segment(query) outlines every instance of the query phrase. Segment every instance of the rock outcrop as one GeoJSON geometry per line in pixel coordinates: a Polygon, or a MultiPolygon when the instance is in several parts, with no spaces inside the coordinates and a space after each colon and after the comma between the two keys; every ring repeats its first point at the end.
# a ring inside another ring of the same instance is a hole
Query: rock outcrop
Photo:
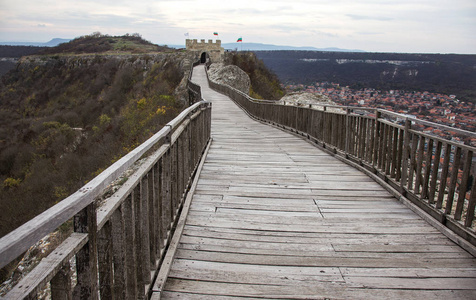
{"type": "Polygon", "coordinates": [[[293,92],[287,94],[280,99],[278,103],[281,104],[299,106],[307,106],[311,104],[319,104],[334,105],[336,104],[326,96],[321,94],[310,93],[306,92],[293,92]]]}
{"type": "MultiPolygon", "coordinates": [[[[288,94],[287,94],[281,98],[277,103],[287,105],[298,106],[309,107],[309,105],[313,105],[317,106],[322,105],[338,105],[329,98],[330,97],[324,96],[326,95],[304,92],[293,92],[288,94]]],[[[326,110],[333,112],[342,112],[342,109],[338,108],[329,108],[326,110]]]]}
{"type": "Polygon", "coordinates": [[[222,63],[212,63],[208,71],[209,79],[213,81],[221,84],[225,84],[237,89],[242,92],[248,95],[250,90],[251,82],[249,77],[246,72],[241,69],[235,65],[228,65],[226,66],[222,63]]]}

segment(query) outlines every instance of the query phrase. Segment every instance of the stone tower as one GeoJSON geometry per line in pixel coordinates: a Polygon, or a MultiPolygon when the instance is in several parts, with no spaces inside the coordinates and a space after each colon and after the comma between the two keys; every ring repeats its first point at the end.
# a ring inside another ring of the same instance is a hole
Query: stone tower
{"type": "Polygon", "coordinates": [[[216,62],[222,62],[224,58],[224,49],[221,45],[221,40],[216,40],[215,44],[210,38],[207,44],[203,38],[200,42],[197,42],[197,39],[186,39],[186,50],[196,53],[196,57],[200,59],[202,63],[205,63],[207,58],[210,58],[211,62],[215,63],[216,62]]]}

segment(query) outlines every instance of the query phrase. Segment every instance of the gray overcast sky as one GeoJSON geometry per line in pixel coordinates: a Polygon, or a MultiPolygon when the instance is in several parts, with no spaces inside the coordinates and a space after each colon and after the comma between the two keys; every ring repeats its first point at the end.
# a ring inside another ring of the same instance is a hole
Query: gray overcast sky
{"type": "Polygon", "coordinates": [[[241,36],[244,42],[254,42],[296,46],[333,47],[379,52],[464,53],[476,54],[476,0],[285,0],[196,1],[192,0],[53,0],[0,0],[0,41],[30,41],[45,42],[53,38],[72,38],[98,31],[104,34],[117,35],[128,33],[140,33],[146,39],[159,44],[184,44],[184,33],[189,32],[190,38],[205,39],[214,39],[213,32],[218,32],[222,42],[234,42],[241,36]]]}

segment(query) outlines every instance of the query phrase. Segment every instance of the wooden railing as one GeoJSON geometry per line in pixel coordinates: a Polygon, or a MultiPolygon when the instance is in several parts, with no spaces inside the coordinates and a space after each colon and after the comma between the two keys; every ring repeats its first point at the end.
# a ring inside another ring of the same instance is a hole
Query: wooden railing
{"type": "Polygon", "coordinates": [[[271,101],[256,100],[230,86],[218,84],[210,81],[210,87],[229,96],[251,116],[264,122],[268,122],[305,136],[323,148],[368,172],[370,175],[374,174],[385,184],[397,192],[399,196],[410,200],[415,205],[458,235],[458,243],[467,245],[466,241],[470,243],[471,252],[475,253],[471,245],[476,245],[475,224],[476,184],[476,165],[475,156],[476,148],[465,144],[425,133],[417,128],[423,127],[436,129],[469,139],[476,137],[475,133],[408,117],[385,110],[354,107],[316,105],[312,107],[302,107],[279,105],[271,101]]]}
{"type": "Polygon", "coordinates": [[[189,98],[189,104],[190,106],[197,102],[202,100],[201,91],[201,90],[200,86],[191,81],[193,72],[193,68],[198,65],[200,65],[200,61],[198,61],[193,63],[187,79],[187,83],[189,98]]]}
{"type": "Polygon", "coordinates": [[[200,101],[188,108],[148,140],[115,163],[75,193],[4,237],[0,241],[0,267],[4,266],[20,255],[39,240],[73,217],[74,232],[49,255],[44,259],[5,296],[9,299],[36,299],[37,293],[49,283],[52,299],[69,299],[73,296],[79,299],[131,299],[141,299],[147,297],[151,283],[156,275],[171,238],[176,220],[204,150],[210,140],[211,116],[211,103],[200,101]],[[134,163],[142,156],[146,156],[137,171],[112,195],[97,207],[96,199],[110,183],[134,163]],[[76,278],[74,288],[71,278],[76,278]]]}

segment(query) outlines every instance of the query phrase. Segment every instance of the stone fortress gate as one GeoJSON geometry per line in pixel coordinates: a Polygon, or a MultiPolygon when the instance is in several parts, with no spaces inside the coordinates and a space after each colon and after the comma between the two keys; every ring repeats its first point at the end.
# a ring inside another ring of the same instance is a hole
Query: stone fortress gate
{"type": "Polygon", "coordinates": [[[201,41],[197,43],[197,39],[186,39],[186,50],[188,51],[195,52],[197,58],[200,57],[200,63],[206,63],[207,59],[210,59],[212,63],[218,62],[222,62],[224,59],[224,49],[221,45],[221,40],[216,40],[215,44],[210,38],[206,44],[205,39],[201,39],[201,41]]]}

